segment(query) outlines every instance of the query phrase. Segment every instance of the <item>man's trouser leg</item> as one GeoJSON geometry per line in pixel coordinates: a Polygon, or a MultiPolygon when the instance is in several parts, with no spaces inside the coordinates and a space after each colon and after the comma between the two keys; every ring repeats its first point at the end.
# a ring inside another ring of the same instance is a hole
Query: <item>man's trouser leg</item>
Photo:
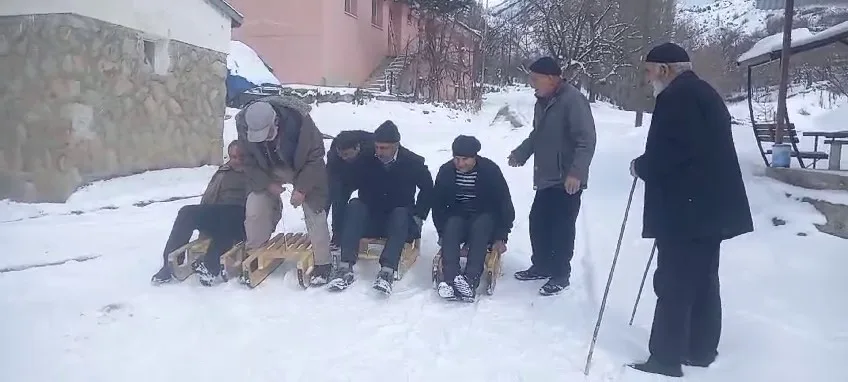
{"type": "MultiPolygon", "coordinates": [[[[654,288],[657,300],[649,343],[649,350],[653,359],[667,365],[680,365],[688,352],[690,318],[698,287],[710,272],[712,260],[717,252],[714,247],[721,241],[711,240],[699,240],[657,239],[657,268],[654,275],[654,288]]],[[[693,326],[692,330],[702,330],[693,326]]]]}
{"type": "Polygon", "coordinates": [[[174,222],[163,252],[163,265],[167,267],[168,261],[168,254],[189,242],[195,229],[206,231],[210,223],[214,221],[208,213],[208,206],[204,205],[187,205],[180,209],[174,222]]]}
{"type": "Polygon", "coordinates": [[[705,256],[704,269],[697,272],[695,296],[690,316],[689,334],[688,359],[701,364],[708,364],[714,361],[717,356],[717,349],[720,339],[722,324],[722,313],[719,276],[720,240],[714,240],[710,242],[705,242],[702,255],[705,256]]]}
{"type": "Polygon", "coordinates": [[[344,227],[342,232],[341,249],[341,261],[354,266],[359,256],[359,244],[367,229],[367,225],[370,224],[369,213],[366,205],[359,198],[352,198],[345,208],[345,216],[344,227]]]}
{"type": "Polygon", "coordinates": [[[412,231],[409,226],[414,224],[410,209],[403,207],[397,207],[390,212],[385,226],[385,232],[386,242],[380,257],[380,266],[387,267],[397,270],[401,255],[405,245],[412,235],[412,231]]]}
{"type": "Polygon", "coordinates": [[[552,267],[551,229],[549,220],[550,212],[551,189],[543,189],[536,192],[529,216],[529,230],[532,253],[531,258],[532,268],[537,272],[548,276],[552,272],[551,265],[552,267]]]}
{"type": "Polygon", "coordinates": [[[247,250],[252,250],[261,247],[265,242],[269,240],[277,225],[281,218],[281,204],[279,195],[272,195],[266,191],[260,192],[252,192],[248,195],[245,208],[245,215],[244,226],[246,235],[245,246],[247,250]]]}
{"type": "Polygon", "coordinates": [[[487,214],[481,214],[473,217],[466,222],[469,226],[466,241],[469,248],[465,271],[465,275],[471,280],[479,281],[484,269],[485,258],[488,251],[488,247],[492,237],[494,221],[491,215],[487,214]]]}
{"type": "Polygon", "coordinates": [[[315,265],[322,265],[331,264],[330,245],[330,236],[327,219],[327,212],[323,211],[317,212],[305,203],[302,206],[303,208],[307,231],[313,248],[314,258],[315,265]]]}
{"type": "Polygon", "coordinates": [[[555,188],[557,189],[551,189],[552,195],[549,206],[549,227],[551,231],[550,241],[550,247],[552,251],[551,276],[563,279],[567,281],[570,277],[571,269],[571,261],[573,257],[576,232],[576,223],[580,208],[582,190],[572,195],[568,193],[563,189],[555,188]]]}
{"type": "Polygon", "coordinates": [[[214,216],[215,226],[209,233],[211,240],[204,258],[204,264],[209,272],[213,275],[219,274],[221,266],[220,261],[221,256],[239,242],[245,240],[245,228],[243,223],[245,219],[245,209],[241,206],[219,205],[214,208],[215,211],[214,216]]]}
{"type": "Polygon", "coordinates": [[[444,227],[442,235],[442,243],[441,247],[442,253],[443,278],[445,282],[451,283],[460,272],[460,257],[461,247],[466,235],[466,220],[461,216],[450,216],[447,220],[444,227]]]}

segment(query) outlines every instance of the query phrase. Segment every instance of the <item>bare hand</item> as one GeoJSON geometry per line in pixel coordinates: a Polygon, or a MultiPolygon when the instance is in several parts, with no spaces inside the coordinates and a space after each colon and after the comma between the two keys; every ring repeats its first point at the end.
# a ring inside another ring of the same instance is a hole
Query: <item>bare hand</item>
{"type": "Polygon", "coordinates": [[[270,183],[267,188],[268,192],[272,194],[273,195],[277,195],[282,194],[285,190],[285,189],[281,184],[270,183]]]}
{"type": "Polygon", "coordinates": [[[296,190],[292,192],[292,194],[290,200],[291,205],[295,207],[299,207],[304,202],[305,196],[304,194],[299,191],[296,190]]]}
{"type": "Polygon", "coordinates": [[[513,156],[509,156],[508,159],[508,165],[511,167],[520,167],[522,164],[516,160],[513,156]]]}
{"type": "Polygon", "coordinates": [[[580,190],[581,186],[581,181],[577,178],[572,176],[568,176],[566,179],[564,184],[566,192],[569,194],[574,194],[580,190]]]}
{"type": "Polygon", "coordinates": [[[507,250],[506,244],[502,240],[498,240],[493,243],[492,248],[495,251],[502,254],[506,252],[507,250]]]}
{"type": "Polygon", "coordinates": [[[630,173],[632,177],[638,177],[635,167],[635,159],[631,161],[630,166],[630,173]]]}

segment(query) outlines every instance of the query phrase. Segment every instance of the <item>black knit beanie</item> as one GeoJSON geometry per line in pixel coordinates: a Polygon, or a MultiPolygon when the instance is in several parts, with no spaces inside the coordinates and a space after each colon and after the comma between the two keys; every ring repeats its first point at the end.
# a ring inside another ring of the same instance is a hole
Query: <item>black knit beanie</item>
{"type": "Polygon", "coordinates": [[[661,63],[665,64],[672,63],[690,62],[690,59],[685,49],[673,43],[668,42],[655,46],[647,55],[645,61],[653,63],[661,63]]]}
{"type": "Polygon", "coordinates": [[[475,157],[481,148],[481,144],[478,139],[472,136],[463,135],[459,135],[453,142],[452,147],[453,156],[470,157],[475,157]]]}
{"type": "Polygon", "coordinates": [[[536,73],[547,75],[552,75],[559,76],[563,73],[560,66],[552,57],[542,57],[537,60],[530,65],[529,70],[536,73]]]}
{"type": "Polygon", "coordinates": [[[374,132],[374,142],[391,143],[398,143],[400,140],[400,135],[397,127],[392,121],[388,120],[380,125],[374,132]]]}

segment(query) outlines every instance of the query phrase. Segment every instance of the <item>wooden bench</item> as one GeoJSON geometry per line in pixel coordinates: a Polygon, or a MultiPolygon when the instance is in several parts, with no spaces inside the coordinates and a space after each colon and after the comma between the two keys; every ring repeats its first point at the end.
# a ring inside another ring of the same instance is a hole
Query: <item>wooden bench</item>
{"type": "MultiPolygon", "coordinates": [[[[497,280],[502,274],[502,253],[494,250],[489,246],[484,263],[484,269],[480,285],[486,284],[486,294],[493,295],[497,280]]],[[[442,255],[441,248],[434,257],[433,261],[432,276],[433,286],[438,289],[438,284],[444,280],[443,274],[442,255]]],[[[460,253],[461,259],[467,259],[468,248],[463,246],[460,253]]]]}
{"type": "MultiPolygon", "coordinates": [[[[789,143],[792,149],[789,156],[796,158],[803,169],[807,167],[802,159],[812,159],[814,166],[816,161],[823,160],[828,158],[828,154],[823,152],[813,151],[800,151],[797,146],[800,141],[799,136],[794,124],[790,123],[786,125],[783,138],[784,143],[789,143]]],[[[776,133],[777,123],[754,123],[753,126],[755,136],[763,159],[767,167],[771,166],[766,155],[772,155],[772,150],[763,148],[763,142],[776,143],[776,133]]]]}

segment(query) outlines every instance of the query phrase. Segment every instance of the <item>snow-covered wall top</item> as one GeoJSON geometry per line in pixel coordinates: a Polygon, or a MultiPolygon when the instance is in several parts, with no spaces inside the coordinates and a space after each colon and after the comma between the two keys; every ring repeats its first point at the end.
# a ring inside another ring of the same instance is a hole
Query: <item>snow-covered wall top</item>
{"type": "Polygon", "coordinates": [[[205,0],[78,0],[0,0],[0,16],[10,16],[57,13],[72,13],[131,28],[147,34],[153,38],[164,38],[176,40],[200,47],[226,53],[231,39],[231,19],[220,10],[205,0]]]}
{"type": "Polygon", "coordinates": [[[229,47],[229,54],[227,57],[227,67],[232,75],[238,75],[243,77],[255,85],[259,85],[267,83],[280,85],[280,81],[268,69],[255,51],[247,45],[240,41],[231,41],[229,47]]]}

